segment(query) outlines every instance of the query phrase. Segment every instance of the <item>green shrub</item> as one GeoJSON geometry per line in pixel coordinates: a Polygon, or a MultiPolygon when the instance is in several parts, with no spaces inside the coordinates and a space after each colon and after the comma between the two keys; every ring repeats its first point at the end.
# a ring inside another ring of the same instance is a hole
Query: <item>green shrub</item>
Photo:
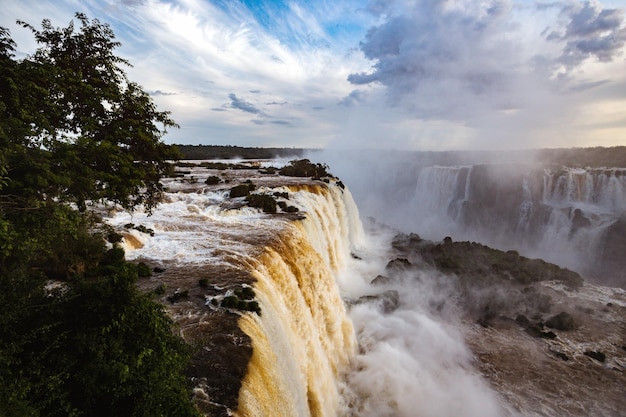
{"type": "Polygon", "coordinates": [[[273,196],[262,194],[251,194],[246,197],[247,202],[250,207],[260,208],[266,213],[277,213],[277,205],[276,201],[273,196]]]}
{"type": "Polygon", "coordinates": [[[308,159],[303,159],[301,160],[293,160],[286,166],[279,170],[280,175],[296,177],[310,177],[314,178],[329,177],[333,176],[328,171],[328,164],[313,163],[308,159]]]}
{"type": "Polygon", "coordinates": [[[146,264],[142,262],[141,262],[137,264],[137,272],[139,277],[148,277],[152,275],[152,271],[150,267],[146,264]]]}
{"type": "Polygon", "coordinates": [[[206,288],[209,285],[208,280],[207,278],[201,278],[198,282],[200,287],[206,288]]]}

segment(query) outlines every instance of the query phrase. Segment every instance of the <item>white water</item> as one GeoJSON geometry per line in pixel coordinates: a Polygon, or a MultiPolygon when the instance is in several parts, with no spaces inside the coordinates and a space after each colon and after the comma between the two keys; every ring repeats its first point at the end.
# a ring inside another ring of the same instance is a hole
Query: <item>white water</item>
{"type": "MultiPolygon", "coordinates": [[[[392,285],[400,293],[398,310],[386,313],[381,309],[381,300],[355,304],[349,311],[357,334],[360,350],[353,362],[351,371],[346,376],[343,397],[342,415],[348,417],[445,417],[449,416],[486,417],[500,417],[514,415],[474,369],[472,355],[465,343],[453,311],[443,315],[432,313],[430,305],[448,296],[452,292],[430,285],[437,280],[424,274],[418,279],[411,277],[392,285]]],[[[389,231],[370,229],[362,248],[363,261],[353,261],[352,266],[344,271],[340,283],[344,295],[354,300],[362,296],[381,294],[388,287],[372,286],[369,281],[384,271],[389,245],[389,231]]]]}

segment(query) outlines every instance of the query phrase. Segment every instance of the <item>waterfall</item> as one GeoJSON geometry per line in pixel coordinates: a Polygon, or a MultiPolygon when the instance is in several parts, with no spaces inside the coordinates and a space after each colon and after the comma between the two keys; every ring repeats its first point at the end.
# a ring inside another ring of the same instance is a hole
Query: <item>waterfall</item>
{"type": "MultiPolygon", "coordinates": [[[[357,209],[349,190],[332,180],[328,184],[307,180],[285,180],[286,185],[262,184],[262,178],[253,178],[261,185],[256,189],[258,193],[288,195],[289,204],[300,209],[296,214],[280,213],[270,216],[228,197],[228,192],[206,188],[199,182],[184,187],[172,181],[168,185],[171,190],[151,217],[139,211],[133,214],[118,212],[108,222],[119,229],[130,223],[137,223],[154,230],[154,237],[133,229],[124,231],[127,258],[159,262],[168,268],[186,271],[189,277],[173,281],[183,288],[197,288],[197,276],[190,271],[240,270],[250,275],[250,284],[253,288],[261,313],[239,312],[238,327],[251,339],[252,353],[239,392],[238,408],[229,410],[232,415],[240,416],[331,417],[338,415],[340,375],[345,372],[356,352],[355,332],[340,293],[337,276],[345,269],[364,234],[357,209]]],[[[172,313],[176,320],[185,323],[185,332],[191,335],[193,326],[205,329],[207,311],[212,308],[208,298],[206,304],[177,307],[172,313]]],[[[206,402],[213,401],[205,389],[197,387],[206,402]]],[[[237,282],[228,285],[242,285],[237,282]]]]}
{"type": "Polygon", "coordinates": [[[339,396],[337,381],[340,372],[346,368],[356,349],[354,333],[337,285],[336,275],[345,265],[351,249],[350,245],[362,232],[352,200],[336,187],[309,187],[305,190],[290,188],[291,199],[307,210],[305,220],[290,223],[250,266],[257,281],[254,286],[263,312],[262,316],[244,315],[240,320],[240,327],[253,339],[253,354],[240,393],[238,416],[336,416],[339,396]]]}
{"type": "Polygon", "coordinates": [[[626,169],[545,168],[534,165],[501,165],[491,164],[470,167],[442,166],[423,167],[419,173],[415,193],[409,202],[392,202],[390,207],[406,204],[413,208],[412,224],[417,232],[428,238],[438,240],[449,234],[457,240],[473,240],[503,249],[515,249],[528,256],[539,257],[591,276],[620,274],[624,267],[608,271],[603,265],[604,248],[613,242],[607,242],[607,233],[626,212],[626,169]]]}

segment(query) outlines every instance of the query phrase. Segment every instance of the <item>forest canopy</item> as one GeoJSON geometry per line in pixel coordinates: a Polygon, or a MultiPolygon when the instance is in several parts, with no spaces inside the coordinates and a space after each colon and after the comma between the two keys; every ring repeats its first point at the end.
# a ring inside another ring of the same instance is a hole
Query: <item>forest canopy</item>
{"type": "Polygon", "coordinates": [[[103,199],[131,210],[141,205],[150,211],[158,202],[164,189],[159,179],[170,171],[168,160],[178,158],[178,152],[160,140],[168,128],[177,127],[168,112],[158,110],[148,94],[137,84],[128,79],[122,67],[130,64],[114,53],[119,44],[109,26],[78,13],[75,20],[66,27],[56,28],[46,19],[39,30],[27,22],[16,22],[30,31],[39,46],[33,54],[21,59],[14,58],[16,45],[8,28],[0,28],[0,416],[198,416],[190,400],[190,390],[183,374],[190,354],[188,346],[172,332],[172,323],[159,303],[136,288],[140,267],[124,260],[124,250],[104,240],[111,232],[89,207],[103,199]]]}

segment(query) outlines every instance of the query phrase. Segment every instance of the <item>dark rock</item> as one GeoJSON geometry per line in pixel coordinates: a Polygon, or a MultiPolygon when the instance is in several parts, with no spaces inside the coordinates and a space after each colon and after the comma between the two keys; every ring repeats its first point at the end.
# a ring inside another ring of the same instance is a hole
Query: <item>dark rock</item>
{"type": "Polygon", "coordinates": [[[526,326],[530,324],[530,321],[525,315],[521,314],[519,316],[518,314],[515,320],[515,321],[522,326],[526,326]]]}
{"type": "Polygon", "coordinates": [[[564,361],[569,361],[569,357],[565,353],[559,352],[554,352],[556,356],[564,361]]]}
{"type": "Polygon", "coordinates": [[[557,335],[553,332],[552,331],[546,332],[543,331],[540,323],[538,324],[531,324],[526,327],[526,332],[532,336],[538,338],[555,339],[557,335]]]}
{"type": "Polygon", "coordinates": [[[565,312],[562,312],[548,319],[545,324],[549,327],[554,329],[566,331],[573,330],[576,328],[576,325],[573,317],[569,313],[565,312]]]}
{"type": "Polygon", "coordinates": [[[370,283],[373,285],[386,285],[395,282],[395,280],[394,279],[387,276],[379,275],[370,283]]]}
{"type": "Polygon", "coordinates": [[[410,233],[409,235],[402,233],[395,235],[390,245],[395,249],[405,251],[414,247],[422,241],[421,237],[414,233],[410,233]]]}
{"type": "Polygon", "coordinates": [[[598,351],[594,351],[588,350],[584,352],[585,355],[590,357],[600,362],[604,363],[606,359],[606,355],[602,352],[598,351]]]}
{"type": "Polygon", "coordinates": [[[393,290],[389,290],[377,295],[367,296],[361,297],[357,300],[357,304],[368,302],[379,302],[381,307],[382,312],[387,314],[393,312],[398,308],[399,304],[399,295],[398,291],[393,290]]]}
{"type": "Polygon", "coordinates": [[[388,263],[385,268],[388,271],[392,271],[396,272],[399,271],[404,271],[410,268],[413,265],[405,258],[396,258],[388,263]]]}
{"type": "Polygon", "coordinates": [[[161,273],[165,272],[165,269],[158,267],[154,267],[153,270],[154,273],[161,273]]]}

